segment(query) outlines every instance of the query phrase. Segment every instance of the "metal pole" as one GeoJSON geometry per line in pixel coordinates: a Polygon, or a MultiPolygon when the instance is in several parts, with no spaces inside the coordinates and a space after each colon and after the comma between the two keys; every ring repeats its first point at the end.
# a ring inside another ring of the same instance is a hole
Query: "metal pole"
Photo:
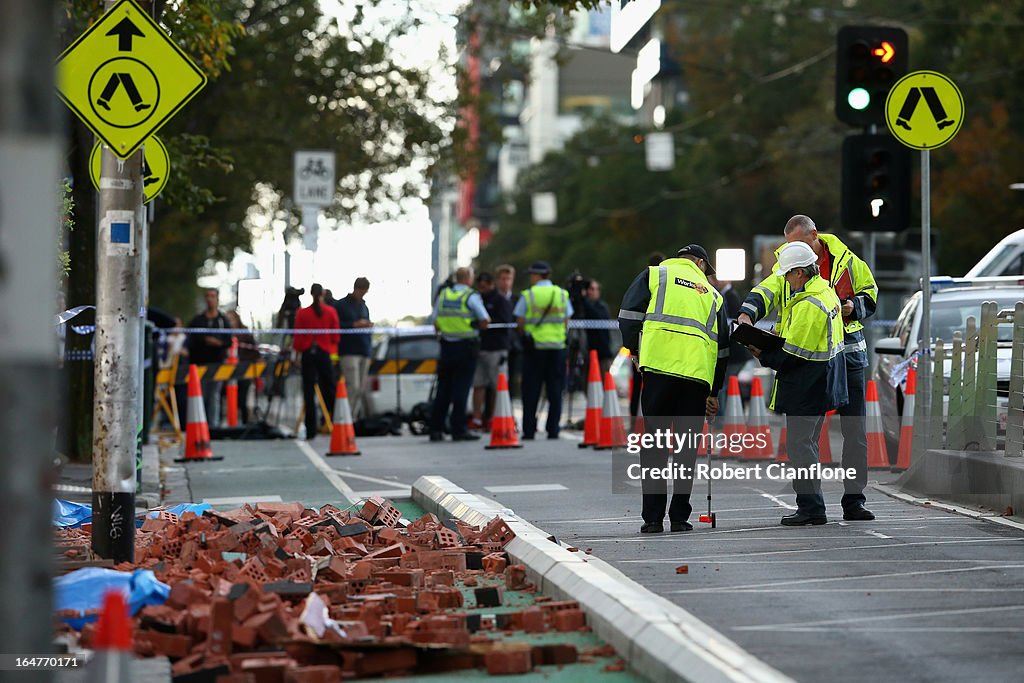
{"type": "MultiPolygon", "coordinates": [[[[0,584],[6,588],[0,606],[0,640],[6,653],[47,653],[52,651],[51,600],[52,554],[50,525],[53,469],[55,416],[57,412],[56,373],[57,348],[54,321],[56,298],[56,237],[60,220],[57,197],[61,172],[61,148],[58,101],[54,94],[55,27],[56,3],[52,0],[7,0],[0,4],[0,107],[0,309],[8,314],[0,328],[0,442],[4,445],[4,474],[0,479],[0,539],[0,584]]],[[[24,681],[51,681],[50,672],[24,671],[24,681]]]]}
{"type": "Polygon", "coordinates": [[[922,224],[921,232],[922,276],[921,282],[922,294],[921,342],[918,366],[918,384],[916,396],[925,418],[923,425],[926,437],[921,443],[929,443],[928,435],[932,429],[941,429],[943,425],[930,425],[931,407],[931,384],[932,380],[931,365],[931,342],[930,311],[931,290],[930,286],[931,268],[930,168],[930,150],[922,150],[921,155],[921,202],[922,224]]]}
{"type": "MultiPolygon", "coordinates": [[[[104,146],[102,153],[98,207],[95,357],[95,401],[93,452],[93,506],[92,549],[99,556],[119,562],[134,560],[135,458],[140,417],[141,357],[140,351],[143,319],[142,283],[146,216],[143,201],[142,168],[142,149],[123,161],[104,146]]],[[[105,0],[105,11],[115,4],[114,0],[105,0]]],[[[140,4],[147,11],[148,1],[140,4]]]]}

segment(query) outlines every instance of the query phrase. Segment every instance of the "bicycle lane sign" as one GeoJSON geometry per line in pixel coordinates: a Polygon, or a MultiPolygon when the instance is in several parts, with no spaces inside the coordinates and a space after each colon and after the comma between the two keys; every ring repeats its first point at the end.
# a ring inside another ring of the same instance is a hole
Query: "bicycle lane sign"
{"type": "Polygon", "coordinates": [[[301,150],[294,153],[294,201],[296,205],[310,207],[323,207],[330,206],[333,202],[335,194],[335,153],[331,151],[321,151],[301,150]]]}

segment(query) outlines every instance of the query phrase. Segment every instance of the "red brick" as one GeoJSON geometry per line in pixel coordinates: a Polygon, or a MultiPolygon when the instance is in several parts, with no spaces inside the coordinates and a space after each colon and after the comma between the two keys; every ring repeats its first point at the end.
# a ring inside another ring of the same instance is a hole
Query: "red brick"
{"type": "Polygon", "coordinates": [[[154,655],[170,657],[176,659],[188,656],[193,644],[193,639],[186,635],[172,634],[151,630],[138,630],[135,634],[135,640],[149,644],[152,649],[154,655]]]}
{"type": "Polygon", "coordinates": [[[482,561],[484,571],[488,573],[498,574],[504,572],[506,568],[507,562],[506,558],[503,553],[492,553],[484,557],[482,561]]]}
{"type": "Polygon", "coordinates": [[[215,683],[257,683],[256,678],[250,673],[235,673],[233,674],[217,676],[215,683]]]}
{"type": "Polygon", "coordinates": [[[532,668],[532,657],[530,644],[512,642],[510,643],[499,643],[484,655],[485,666],[489,675],[498,675],[521,674],[530,672],[532,668]]]}
{"type": "Polygon", "coordinates": [[[207,652],[213,657],[225,657],[232,653],[232,628],[234,620],[234,612],[232,603],[225,598],[217,598],[212,602],[210,618],[210,627],[207,642],[207,652]]]}
{"type": "Polygon", "coordinates": [[[284,677],[284,683],[336,683],[341,680],[341,671],[338,666],[324,665],[314,666],[299,667],[286,671],[284,677]]]}
{"type": "Polygon", "coordinates": [[[575,631],[585,626],[585,615],[581,610],[577,609],[555,611],[553,614],[553,626],[557,631],[564,632],[575,631]]]}
{"type": "Polygon", "coordinates": [[[232,625],[232,643],[243,650],[252,650],[256,645],[258,635],[255,629],[237,623],[232,625]]]}
{"type": "Polygon", "coordinates": [[[191,580],[183,580],[173,584],[167,599],[166,604],[174,608],[182,609],[198,602],[205,602],[209,597],[206,593],[195,586],[191,580]]]}
{"type": "Polygon", "coordinates": [[[546,665],[555,666],[562,666],[575,663],[578,659],[578,652],[575,644],[569,643],[554,643],[550,644],[534,645],[532,649],[532,658],[534,666],[542,666],[546,665]]]}
{"type": "Polygon", "coordinates": [[[531,607],[518,613],[521,629],[529,633],[538,633],[546,631],[545,611],[540,608],[536,607],[531,607]]]}
{"type": "Polygon", "coordinates": [[[526,574],[526,569],[524,565],[520,564],[508,565],[504,570],[506,590],[522,590],[527,587],[526,574]]]}
{"type": "Polygon", "coordinates": [[[426,576],[426,584],[428,587],[435,586],[454,586],[454,572],[447,569],[433,570],[426,576]]]}

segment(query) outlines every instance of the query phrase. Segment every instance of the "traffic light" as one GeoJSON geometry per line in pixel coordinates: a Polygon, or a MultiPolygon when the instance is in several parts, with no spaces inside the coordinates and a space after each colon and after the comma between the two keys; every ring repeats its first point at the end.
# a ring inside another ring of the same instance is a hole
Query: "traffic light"
{"type": "Polygon", "coordinates": [[[909,227],[911,198],[911,150],[889,135],[858,135],[845,137],[842,150],[842,193],[841,214],[842,224],[847,230],[871,232],[888,231],[903,231],[909,227]]]}
{"type": "Polygon", "coordinates": [[[835,110],[838,118],[849,125],[865,127],[872,125],[883,126],[885,101],[887,94],[896,81],[907,73],[908,63],[908,41],[906,32],[900,28],[876,26],[844,26],[837,33],[837,57],[835,110]]]}

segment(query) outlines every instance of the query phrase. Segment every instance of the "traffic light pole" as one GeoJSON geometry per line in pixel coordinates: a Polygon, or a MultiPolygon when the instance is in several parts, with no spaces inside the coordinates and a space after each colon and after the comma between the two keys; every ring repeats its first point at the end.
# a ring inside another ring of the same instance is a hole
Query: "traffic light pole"
{"type": "MultiPolygon", "coordinates": [[[[96,319],[94,364],[95,396],[93,451],[93,515],[91,547],[98,556],[120,562],[134,560],[136,469],[136,443],[141,414],[141,355],[139,351],[145,313],[141,287],[146,240],[146,213],[143,202],[142,166],[143,150],[138,150],[127,159],[119,159],[104,145],[101,162],[96,259],[96,319]]],[[[114,0],[105,0],[105,11],[115,4],[114,0]]],[[[143,9],[148,9],[149,2],[142,2],[143,9]]]]}
{"type": "Polygon", "coordinates": [[[917,367],[917,386],[916,399],[921,405],[920,413],[926,417],[923,421],[924,432],[919,443],[924,444],[929,443],[930,429],[942,429],[942,424],[930,425],[931,413],[932,353],[930,317],[931,289],[930,283],[931,271],[930,161],[930,151],[926,149],[921,151],[921,211],[922,217],[921,232],[922,276],[921,287],[922,291],[921,344],[917,367]]]}

